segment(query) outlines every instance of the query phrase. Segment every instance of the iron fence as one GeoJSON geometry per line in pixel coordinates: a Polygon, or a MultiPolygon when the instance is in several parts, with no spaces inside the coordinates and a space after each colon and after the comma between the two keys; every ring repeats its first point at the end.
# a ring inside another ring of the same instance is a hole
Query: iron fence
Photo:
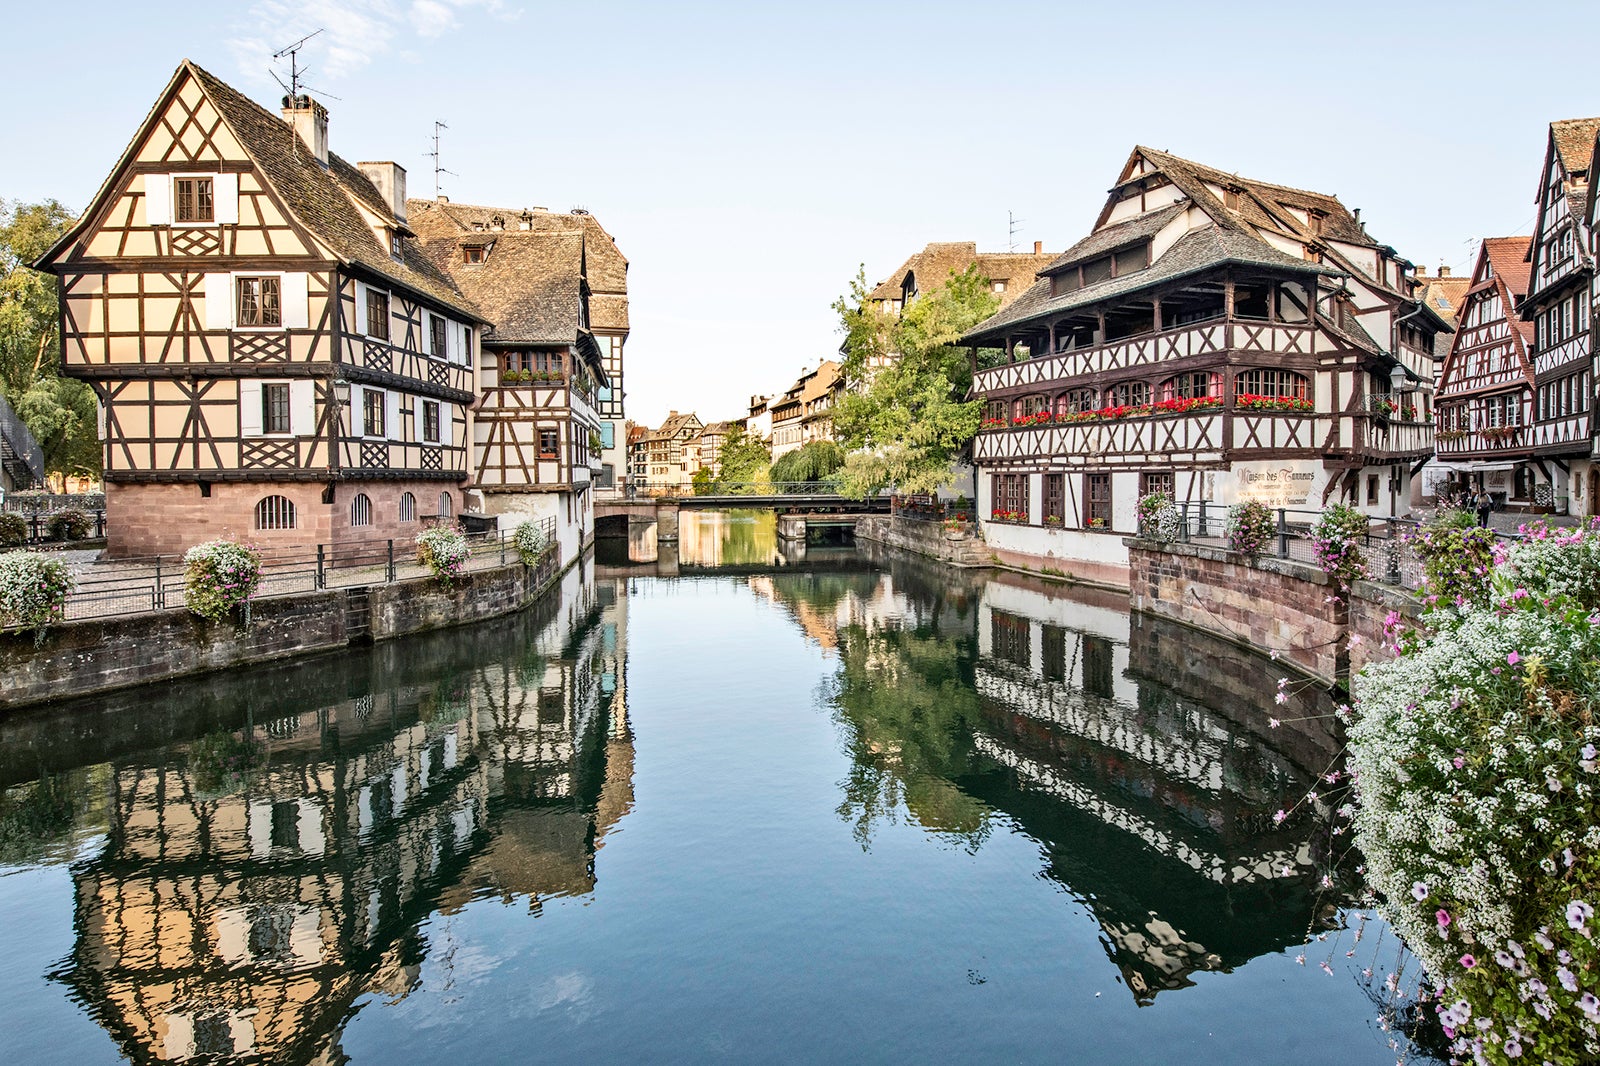
{"type": "MultiPolygon", "coordinates": [[[[264,559],[257,599],[335,588],[379,585],[430,574],[431,570],[417,559],[408,546],[389,539],[274,550],[264,559]]],[[[72,564],[77,583],[65,606],[67,619],[106,617],[182,607],[185,602],[185,576],[182,556],[153,556],[140,558],[89,561],[72,564]]],[[[467,534],[469,553],[464,568],[467,572],[488,569],[519,558],[511,532],[491,530],[467,534]]],[[[546,555],[557,550],[554,517],[537,520],[546,555]]]]}

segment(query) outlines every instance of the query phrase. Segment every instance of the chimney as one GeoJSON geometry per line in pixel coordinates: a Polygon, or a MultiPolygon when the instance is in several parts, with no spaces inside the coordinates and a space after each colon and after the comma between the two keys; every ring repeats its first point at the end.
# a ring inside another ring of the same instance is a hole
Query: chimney
{"type": "Polygon", "coordinates": [[[328,110],[308,95],[301,94],[296,96],[283,96],[282,101],[282,115],[321,167],[328,167],[328,110]]]}
{"type": "Polygon", "coordinates": [[[1415,265],[1415,276],[1418,278],[1423,278],[1427,277],[1427,271],[1426,266],[1422,264],[1415,265]]]}
{"type": "Polygon", "coordinates": [[[406,224],[406,170],[392,161],[376,162],[362,162],[357,164],[358,168],[374,185],[398,222],[406,224]]]}
{"type": "Polygon", "coordinates": [[[1451,276],[1451,267],[1441,264],[1439,268],[1438,276],[1441,278],[1447,278],[1451,276]]]}
{"type": "Polygon", "coordinates": [[[1033,248],[1035,256],[1042,254],[1042,241],[1035,240],[1033,248]]]}

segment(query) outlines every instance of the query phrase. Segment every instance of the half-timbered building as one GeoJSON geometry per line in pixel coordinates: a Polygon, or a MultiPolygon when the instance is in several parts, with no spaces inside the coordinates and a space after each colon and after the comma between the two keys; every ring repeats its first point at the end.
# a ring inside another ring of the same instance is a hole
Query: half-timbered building
{"type": "Polygon", "coordinates": [[[1451,327],[1427,302],[1413,297],[1412,264],[1369,236],[1357,217],[1334,196],[1259,182],[1139,146],[1132,152],[1089,235],[1044,269],[1029,290],[966,336],[977,358],[973,393],[985,401],[985,420],[973,447],[983,516],[1000,516],[985,536],[999,552],[1096,560],[1113,574],[1126,564],[1119,540],[1088,534],[1133,531],[1136,502],[1143,493],[1166,489],[1182,502],[1228,504],[1246,498],[1307,510],[1341,499],[1379,516],[1407,510],[1412,473],[1431,453],[1435,334],[1451,327]]]}
{"type": "Polygon", "coordinates": [[[1437,495],[1459,495],[1482,488],[1496,490],[1504,502],[1531,509],[1540,496],[1551,496],[1549,469],[1534,453],[1526,436],[1533,422],[1536,380],[1530,355],[1533,327],[1519,317],[1528,282],[1527,254],[1531,237],[1488,238],[1481,243],[1468,289],[1458,310],[1458,331],[1441,373],[1437,393],[1436,461],[1428,467],[1436,475],[1437,495]]]}
{"type": "Polygon", "coordinates": [[[1585,223],[1589,171],[1600,117],[1551,122],[1539,183],[1535,231],[1528,250],[1528,289],[1520,314],[1534,326],[1532,353],[1534,368],[1535,407],[1531,435],[1532,450],[1548,471],[1554,498],[1582,514],[1600,513],[1596,506],[1590,459],[1594,431],[1590,285],[1595,273],[1590,231],[1585,223]]]}
{"type": "Polygon", "coordinates": [[[328,110],[308,96],[284,97],[282,115],[273,114],[191,62],[182,63],[79,221],[36,265],[60,278],[64,373],[90,382],[100,400],[110,550],[112,554],[175,552],[222,532],[245,536],[269,549],[413,536],[427,516],[455,514],[469,470],[469,409],[476,396],[472,361],[483,316],[416,247],[407,223],[404,170],[393,162],[351,163],[329,150],[328,110]]]}
{"type": "Polygon", "coordinates": [[[471,481],[486,514],[554,517],[564,559],[575,557],[592,526],[592,490],[602,457],[598,391],[606,385],[602,352],[590,326],[590,291],[586,275],[588,237],[583,227],[560,229],[505,224],[504,215],[462,231],[433,217],[422,226],[421,248],[488,317],[478,354],[479,401],[474,412],[471,481]]]}

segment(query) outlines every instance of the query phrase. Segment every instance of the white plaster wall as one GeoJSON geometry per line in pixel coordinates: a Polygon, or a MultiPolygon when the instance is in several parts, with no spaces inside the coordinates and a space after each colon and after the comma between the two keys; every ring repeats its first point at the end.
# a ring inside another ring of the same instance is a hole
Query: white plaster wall
{"type": "Polygon", "coordinates": [[[1100,563],[1123,567],[1128,565],[1127,551],[1122,542],[1122,534],[1049,529],[1043,527],[1012,525],[984,521],[983,526],[984,540],[993,548],[1047,559],[1100,563]]]}

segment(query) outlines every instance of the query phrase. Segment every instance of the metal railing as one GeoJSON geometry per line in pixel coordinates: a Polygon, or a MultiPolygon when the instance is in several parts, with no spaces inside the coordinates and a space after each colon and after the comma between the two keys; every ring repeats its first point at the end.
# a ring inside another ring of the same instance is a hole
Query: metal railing
{"type": "Polygon", "coordinates": [[[916,521],[948,521],[976,523],[976,508],[974,503],[965,499],[941,499],[925,495],[896,495],[891,497],[891,513],[896,517],[916,521]]]}
{"type": "MultiPolygon", "coordinates": [[[[380,585],[431,574],[432,570],[417,560],[412,547],[387,539],[274,550],[263,561],[261,583],[254,600],[332,588],[380,585]]],[[[185,569],[182,557],[173,555],[73,563],[77,586],[65,604],[67,619],[106,617],[182,607],[185,601],[185,569]]],[[[468,534],[469,554],[464,569],[469,572],[501,566],[519,558],[511,530],[468,534]]],[[[557,549],[554,517],[538,520],[545,547],[541,560],[557,549]]]]}
{"type": "Polygon", "coordinates": [[[4,397],[0,397],[0,452],[14,480],[31,485],[42,481],[45,475],[45,463],[42,451],[25,424],[4,397]]]}
{"type": "Polygon", "coordinates": [[[828,482],[715,482],[699,487],[687,482],[652,482],[635,479],[616,495],[638,498],[670,498],[696,496],[765,496],[784,495],[833,497],[840,495],[837,486],[828,482]]]}
{"type": "MultiPolygon", "coordinates": [[[[48,511],[30,510],[13,510],[7,506],[5,512],[19,515],[24,521],[23,544],[61,543],[65,538],[56,534],[52,527],[52,520],[64,510],[80,508],[66,508],[48,511]]],[[[106,534],[106,516],[103,510],[83,510],[90,520],[91,524],[85,539],[103,539],[106,534]]],[[[0,537],[0,551],[17,546],[14,542],[9,545],[4,537],[0,537]]]]}
{"type": "Polygon", "coordinates": [[[0,511],[19,513],[53,512],[69,509],[76,509],[91,513],[105,510],[105,493],[64,494],[30,491],[9,493],[0,504],[0,511]]]}

